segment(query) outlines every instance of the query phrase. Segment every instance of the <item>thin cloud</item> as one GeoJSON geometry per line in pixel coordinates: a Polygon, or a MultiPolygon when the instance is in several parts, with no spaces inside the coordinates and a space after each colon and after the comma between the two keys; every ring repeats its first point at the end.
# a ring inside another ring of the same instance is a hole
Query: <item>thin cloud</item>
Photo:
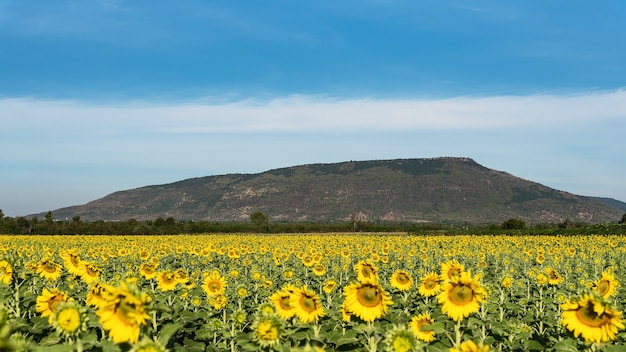
{"type": "Polygon", "coordinates": [[[551,128],[622,121],[626,114],[626,90],[612,92],[572,95],[502,96],[490,97],[461,97],[431,100],[407,99],[339,99],[311,96],[291,96],[264,101],[260,100],[249,100],[210,104],[198,102],[164,104],[138,103],[120,103],[106,106],[76,101],[54,101],[23,98],[10,98],[0,99],[0,111],[3,117],[3,128],[6,132],[26,130],[61,130],[61,134],[88,130],[95,134],[110,134],[134,132],[165,134],[207,133],[331,132],[434,130],[472,130],[514,128],[551,128]],[[92,129],[97,121],[98,129],[92,129]]]}

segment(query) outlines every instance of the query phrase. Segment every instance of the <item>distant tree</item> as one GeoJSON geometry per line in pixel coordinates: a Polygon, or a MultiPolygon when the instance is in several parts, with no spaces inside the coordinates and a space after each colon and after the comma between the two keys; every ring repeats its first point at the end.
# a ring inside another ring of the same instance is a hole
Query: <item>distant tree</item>
{"type": "Polygon", "coordinates": [[[621,220],[617,223],[622,224],[626,224],[626,213],[623,214],[625,215],[623,215],[621,220]]]}
{"type": "Polygon", "coordinates": [[[48,225],[51,225],[53,222],[53,217],[51,211],[48,211],[45,216],[45,220],[48,225]]]}
{"type": "Polygon", "coordinates": [[[269,220],[267,216],[263,213],[258,211],[253,213],[250,216],[250,220],[255,226],[259,232],[267,232],[269,229],[269,220]]]}
{"type": "Polygon", "coordinates": [[[1,208],[0,211],[0,220],[4,219],[4,215],[5,216],[1,208]]]}
{"type": "Polygon", "coordinates": [[[526,226],[525,222],[521,220],[517,219],[511,218],[502,223],[501,226],[502,229],[524,229],[526,226]]]}

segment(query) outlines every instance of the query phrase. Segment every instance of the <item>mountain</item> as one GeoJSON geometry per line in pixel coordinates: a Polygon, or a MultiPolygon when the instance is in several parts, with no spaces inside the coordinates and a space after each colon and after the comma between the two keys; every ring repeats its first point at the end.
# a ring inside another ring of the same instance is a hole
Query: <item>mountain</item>
{"type": "Polygon", "coordinates": [[[177,182],[116,192],[83,205],[59,209],[52,212],[54,218],[60,219],[78,216],[83,220],[143,220],[172,217],[178,220],[233,221],[248,221],[251,213],[261,211],[272,221],[340,222],[354,219],[364,221],[498,223],[513,218],[532,223],[558,223],[567,220],[590,223],[615,222],[622,218],[623,210],[598,200],[557,190],[498,171],[487,168],[468,158],[443,158],[355,161],[326,164],[310,164],[276,169],[256,174],[231,174],[187,179],[177,182]]]}

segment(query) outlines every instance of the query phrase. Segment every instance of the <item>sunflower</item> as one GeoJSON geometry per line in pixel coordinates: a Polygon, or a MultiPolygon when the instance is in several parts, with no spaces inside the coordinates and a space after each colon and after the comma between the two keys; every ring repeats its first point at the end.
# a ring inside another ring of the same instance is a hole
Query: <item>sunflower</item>
{"type": "Polygon", "coordinates": [[[315,264],[312,270],[313,273],[317,276],[323,276],[326,272],[326,268],[323,264],[319,263],[315,264]]]}
{"type": "Polygon", "coordinates": [[[10,263],[6,260],[0,260],[0,282],[5,283],[3,284],[9,285],[12,283],[13,277],[13,269],[10,263]]]}
{"type": "Polygon", "coordinates": [[[425,297],[428,297],[436,295],[442,289],[440,284],[441,280],[440,276],[433,272],[430,272],[421,278],[421,282],[418,289],[419,294],[425,297]]]}
{"type": "Polygon", "coordinates": [[[176,278],[175,273],[167,271],[163,271],[156,274],[157,282],[157,286],[160,290],[165,292],[175,290],[178,284],[178,282],[176,278]]]}
{"type": "Polygon", "coordinates": [[[597,292],[601,297],[606,298],[614,296],[616,294],[616,290],[619,285],[619,281],[616,279],[612,270],[607,270],[602,273],[602,277],[595,283],[594,288],[595,292],[597,292]]]}
{"type": "Polygon", "coordinates": [[[221,276],[217,270],[215,270],[206,276],[203,283],[202,288],[208,296],[212,296],[224,293],[226,288],[227,282],[225,277],[221,276]]]}
{"type": "Polygon", "coordinates": [[[61,335],[70,338],[78,336],[82,332],[87,331],[87,323],[88,319],[87,314],[87,309],[79,305],[76,302],[72,301],[71,302],[59,303],[53,315],[52,324],[61,335]]]}
{"type": "Polygon", "coordinates": [[[409,290],[413,283],[413,280],[411,276],[407,271],[401,269],[397,269],[391,276],[390,281],[391,286],[401,291],[405,291],[409,290]]]}
{"type": "Polygon", "coordinates": [[[375,281],[367,280],[363,282],[352,283],[344,288],[345,302],[344,300],[345,309],[350,313],[355,315],[364,321],[368,322],[372,322],[376,319],[381,317],[386,314],[389,305],[393,304],[389,294],[375,281]]]}
{"type": "Polygon", "coordinates": [[[129,342],[134,344],[138,341],[140,330],[140,326],[146,324],[149,319],[149,317],[145,310],[145,306],[150,300],[146,294],[140,293],[135,286],[128,286],[122,282],[119,288],[115,288],[105,293],[104,297],[106,301],[96,312],[102,326],[108,332],[115,343],[129,342]]]}
{"type": "Polygon", "coordinates": [[[237,291],[237,295],[241,298],[245,298],[248,294],[248,289],[243,285],[242,285],[238,287],[236,293],[237,291]]]}
{"type": "Polygon", "coordinates": [[[185,285],[189,281],[189,277],[187,271],[181,268],[178,268],[174,273],[176,281],[181,284],[185,285]]]}
{"type": "Polygon", "coordinates": [[[81,264],[82,260],[76,248],[71,249],[63,251],[60,254],[61,258],[63,259],[64,265],[68,272],[73,275],[80,276],[82,272],[82,268],[81,264]]]}
{"type": "Polygon", "coordinates": [[[39,277],[45,278],[51,281],[56,281],[60,277],[62,272],[61,265],[55,262],[51,259],[46,257],[40,260],[36,265],[36,272],[41,276],[39,277]]]}
{"type": "Polygon", "coordinates": [[[98,281],[101,273],[101,270],[97,264],[89,262],[83,262],[82,265],[82,270],[80,276],[82,280],[88,284],[90,284],[96,281],[98,281]]]}
{"type": "Polygon", "coordinates": [[[479,274],[472,278],[471,272],[462,272],[459,276],[455,276],[448,282],[444,283],[442,291],[438,296],[438,301],[442,306],[442,312],[447,314],[451,318],[456,321],[462,320],[465,317],[469,316],[469,314],[477,312],[480,308],[479,303],[483,301],[486,297],[486,291],[479,282],[481,275],[479,274]]]}
{"type": "Polygon", "coordinates": [[[542,273],[538,273],[536,277],[536,280],[539,285],[546,285],[549,281],[549,280],[548,276],[542,273]]]}
{"type": "Polygon", "coordinates": [[[290,297],[296,290],[289,290],[284,288],[277,292],[276,292],[269,297],[270,302],[272,302],[276,308],[276,312],[280,317],[284,319],[288,319],[295,315],[296,311],[294,307],[291,306],[290,301],[290,297]]]}
{"type": "Polygon", "coordinates": [[[501,281],[501,286],[504,288],[509,289],[512,285],[513,281],[511,277],[509,276],[505,276],[501,281]]]}
{"type": "Polygon", "coordinates": [[[158,264],[153,263],[149,263],[145,262],[147,263],[142,263],[139,268],[139,272],[145,279],[150,280],[154,278],[157,274],[156,267],[157,269],[158,264]]]}
{"type": "Polygon", "coordinates": [[[414,316],[409,324],[411,330],[416,337],[420,340],[425,342],[429,342],[434,341],[435,337],[435,332],[432,330],[421,330],[425,327],[430,325],[434,323],[434,321],[431,317],[429,313],[425,313],[417,316],[414,316]]]}
{"type": "Polygon", "coordinates": [[[360,261],[353,267],[357,274],[357,280],[362,282],[367,280],[370,281],[378,281],[378,268],[372,263],[365,261],[360,261]]]}
{"type": "Polygon", "coordinates": [[[490,349],[488,345],[484,345],[482,342],[478,344],[477,344],[470,340],[462,342],[458,347],[456,347],[450,348],[450,352],[488,352],[490,349]]]}
{"type": "Polygon", "coordinates": [[[463,273],[465,269],[464,265],[460,263],[456,260],[454,260],[441,264],[441,277],[440,275],[442,281],[447,281],[451,280],[455,277],[459,276],[463,273]]]}
{"type": "Polygon", "coordinates": [[[253,340],[263,348],[269,347],[279,342],[285,333],[283,322],[276,314],[264,315],[262,314],[257,316],[251,328],[253,333],[252,336],[253,340]]]}
{"type": "Polygon", "coordinates": [[[548,277],[548,283],[551,285],[557,285],[561,283],[565,280],[564,277],[559,274],[554,268],[549,267],[545,269],[545,271],[548,277]]]}
{"type": "Polygon", "coordinates": [[[86,299],[86,303],[91,306],[98,308],[106,302],[104,297],[105,293],[114,289],[112,286],[97,282],[95,282],[89,289],[86,299]]]}
{"type": "Polygon", "coordinates": [[[402,326],[393,326],[391,330],[386,333],[384,341],[386,346],[386,351],[391,352],[406,352],[417,351],[419,347],[418,342],[414,334],[405,326],[401,325],[402,326]]]}
{"type": "Polygon", "coordinates": [[[289,302],[295,311],[295,315],[304,323],[312,322],[316,322],[319,318],[324,316],[325,314],[324,308],[315,292],[304,286],[304,287],[297,289],[290,295],[289,302]]]}
{"type": "Polygon", "coordinates": [[[567,300],[561,307],[563,309],[562,318],[562,324],[569,330],[573,332],[575,337],[582,336],[588,342],[606,342],[615,339],[619,329],[624,329],[623,321],[621,317],[622,312],[615,310],[611,307],[600,297],[593,294],[585,294],[576,301],[567,300]]]}
{"type": "Polygon", "coordinates": [[[324,293],[329,294],[333,292],[338,285],[337,281],[332,279],[331,279],[324,281],[323,289],[324,293]]]}
{"type": "Polygon", "coordinates": [[[259,315],[277,315],[277,311],[275,305],[270,302],[267,302],[260,304],[257,309],[259,315]]]}
{"type": "Polygon", "coordinates": [[[42,317],[49,317],[49,321],[52,322],[53,318],[53,313],[55,313],[59,304],[67,302],[71,300],[66,292],[62,292],[55,288],[48,290],[47,288],[43,288],[42,294],[37,297],[36,302],[36,311],[40,313],[42,317]]]}
{"type": "Polygon", "coordinates": [[[209,296],[209,303],[214,309],[218,311],[222,309],[226,306],[228,302],[228,297],[224,294],[216,294],[218,295],[209,296]]]}

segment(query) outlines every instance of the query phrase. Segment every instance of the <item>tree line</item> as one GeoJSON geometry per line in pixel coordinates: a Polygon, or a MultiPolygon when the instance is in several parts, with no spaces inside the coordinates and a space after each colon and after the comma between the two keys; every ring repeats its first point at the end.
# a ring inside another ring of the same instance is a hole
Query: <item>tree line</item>
{"type": "Polygon", "coordinates": [[[6,217],[0,208],[0,234],[17,234],[66,235],[80,234],[85,235],[134,235],[187,234],[218,233],[317,233],[348,232],[404,232],[410,234],[497,234],[507,233],[512,234],[626,234],[626,214],[617,224],[591,224],[575,222],[567,220],[557,224],[537,224],[529,225],[518,219],[509,219],[499,224],[421,223],[399,222],[383,222],[365,221],[353,216],[349,221],[325,223],[319,222],[270,222],[267,216],[260,212],[254,212],[246,222],[224,222],[177,220],[171,217],[166,218],[158,217],[153,220],[142,220],[130,219],[122,221],[84,221],[78,216],[64,220],[54,219],[50,210],[42,220],[36,216],[29,218],[20,216],[16,217],[6,217]]]}

